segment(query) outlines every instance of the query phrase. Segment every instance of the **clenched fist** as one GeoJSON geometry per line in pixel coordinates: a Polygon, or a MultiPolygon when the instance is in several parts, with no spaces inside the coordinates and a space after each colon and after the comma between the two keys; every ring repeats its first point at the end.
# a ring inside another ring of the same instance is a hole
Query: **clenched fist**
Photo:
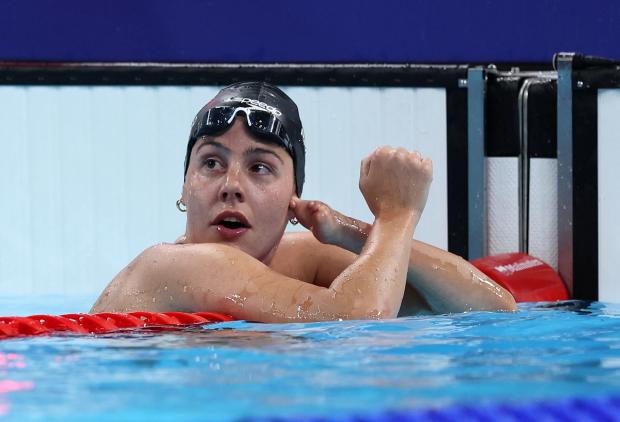
{"type": "Polygon", "coordinates": [[[363,159],[361,165],[359,187],[371,211],[376,218],[390,218],[405,213],[413,213],[420,216],[425,206],[429,187],[432,180],[432,161],[428,158],[424,158],[417,152],[413,152],[401,147],[397,148],[385,146],[379,148],[363,159]]]}

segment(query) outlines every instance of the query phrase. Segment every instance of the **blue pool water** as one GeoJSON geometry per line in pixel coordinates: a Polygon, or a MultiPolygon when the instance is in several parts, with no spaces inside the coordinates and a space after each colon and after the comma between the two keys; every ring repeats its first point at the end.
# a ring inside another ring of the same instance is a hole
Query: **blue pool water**
{"type": "MultiPolygon", "coordinates": [[[[620,391],[620,305],[574,302],[521,305],[517,313],[496,313],[476,312],[452,315],[414,317],[388,321],[354,321],[302,324],[265,324],[231,322],[170,332],[138,332],[93,336],[66,335],[0,340],[0,412],[6,420],[85,421],[112,420],[234,420],[245,417],[286,416],[336,416],[392,410],[501,402],[519,403],[570,397],[595,397],[620,391]]],[[[61,309],[67,302],[51,308],[28,309],[24,314],[61,309]]],[[[16,309],[16,303],[0,300],[0,309],[16,309]]]]}

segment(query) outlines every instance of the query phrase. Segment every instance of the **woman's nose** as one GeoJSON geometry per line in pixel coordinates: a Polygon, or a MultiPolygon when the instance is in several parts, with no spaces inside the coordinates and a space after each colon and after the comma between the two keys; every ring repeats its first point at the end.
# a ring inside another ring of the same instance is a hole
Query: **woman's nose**
{"type": "Polygon", "coordinates": [[[223,201],[229,201],[233,200],[243,202],[245,198],[243,187],[241,170],[239,166],[229,166],[224,182],[221,187],[220,192],[220,199],[223,201]]]}

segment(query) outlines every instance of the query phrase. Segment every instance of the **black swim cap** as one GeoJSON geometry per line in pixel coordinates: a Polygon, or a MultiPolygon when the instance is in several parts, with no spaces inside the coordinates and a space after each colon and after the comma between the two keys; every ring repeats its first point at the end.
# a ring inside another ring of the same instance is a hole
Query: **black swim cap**
{"type": "Polygon", "coordinates": [[[303,130],[297,107],[293,100],[277,87],[265,82],[242,82],[230,85],[224,88],[208,103],[199,111],[193,121],[186,152],[184,175],[187,173],[192,149],[196,141],[203,136],[221,133],[230,127],[230,123],[218,121],[216,126],[211,125],[211,118],[209,111],[217,107],[230,107],[232,111],[238,107],[270,112],[272,123],[268,128],[262,127],[258,129],[250,127],[253,132],[273,140],[287,151],[293,160],[297,196],[301,196],[305,175],[305,151],[303,130]],[[220,128],[215,133],[214,128],[220,128]]]}

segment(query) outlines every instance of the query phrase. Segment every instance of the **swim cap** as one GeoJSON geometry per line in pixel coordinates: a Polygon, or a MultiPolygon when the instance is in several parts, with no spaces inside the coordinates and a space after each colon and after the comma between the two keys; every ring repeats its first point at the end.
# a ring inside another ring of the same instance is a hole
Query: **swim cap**
{"type": "Polygon", "coordinates": [[[202,136],[222,133],[230,127],[232,122],[229,118],[221,119],[228,112],[234,118],[238,108],[251,118],[253,112],[269,116],[269,122],[262,118],[254,119],[245,119],[250,131],[260,137],[265,137],[273,140],[287,151],[293,160],[297,196],[301,196],[305,175],[305,151],[303,129],[297,107],[293,100],[277,87],[265,82],[242,82],[230,85],[224,88],[198,112],[193,121],[186,152],[184,175],[187,174],[191,152],[196,141],[202,136]]]}

